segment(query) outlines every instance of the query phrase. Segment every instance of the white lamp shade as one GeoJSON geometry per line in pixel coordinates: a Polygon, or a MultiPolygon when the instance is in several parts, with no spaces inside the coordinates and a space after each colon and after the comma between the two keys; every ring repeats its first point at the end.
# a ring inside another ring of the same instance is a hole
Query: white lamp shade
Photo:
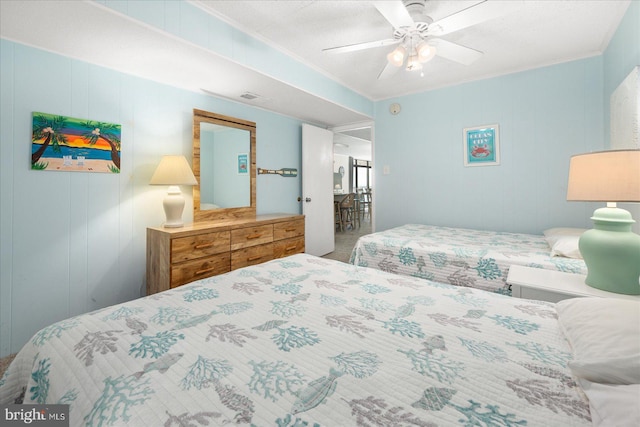
{"type": "Polygon", "coordinates": [[[162,158],[151,179],[150,184],[153,185],[197,185],[197,181],[185,157],[180,155],[169,155],[162,158]]]}
{"type": "Polygon", "coordinates": [[[627,150],[613,150],[596,152],[572,156],[570,162],[569,177],[567,195],[567,200],[572,201],[632,202],[640,202],[640,149],[631,149],[627,150]]]}
{"type": "Polygon", "coordinates": [[[406,50],[402,45],[399,46],[387,55],[388,62],[397,67],[403,66],[402,65],[404,61],[406,50]]]}
{"type": "Polygon", "coordinates": [[[418,46],[416,50],[418,55],[418,58],[421,63],[426,63],[434,57],[436,53],[436,48],[428,44],[427,42],[423,41],[418,46]]]}

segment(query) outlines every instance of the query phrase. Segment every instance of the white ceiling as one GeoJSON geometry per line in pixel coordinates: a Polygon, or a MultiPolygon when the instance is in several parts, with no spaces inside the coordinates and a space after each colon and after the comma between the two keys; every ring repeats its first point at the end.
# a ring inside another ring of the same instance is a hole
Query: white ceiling
{"type": "Polygon", "coordinates": [[[371,135],[370,128],[363,128],[352,131],[339,132],[334,134],[334,154],[339,154],[352,157],[361,160],[372,160],[372,156],[371,135]]]}
{"type": "Polygon", "coordinates": [[[187,90],[202,93],[207,91],[216,96],[243,103],[296,118],[305,122],[328,127],[361,122],[371,118],[252,69],[247,68],[236,62],[133,19],[93,1],[67,0],[0,0],[0,37],[129,74],[187,90]],[[261,95],[259,99],[249,101],[240,97],[245,91],[261,95]],[[99,32],[95,27],[99,22],[99,32]]]}
{"type": "MultiPolygon", "coordinates": [[[[403,70],[387,80],[376,80],[392,47],[382,47],[338,55],[323,53],[323,48],[389,38],[393,29],[370,1],[234,1],[194,0],[190,2],[290,55],[368,98],[375,101],[600,54],[606,47],[631,0],[523,0],[514,13],[446,35],[441,38],[484,52],[483,57],[469,67],[437,57],[425,65],[424,76],[403,70]]],[[[311,123],[332,127],[362,122],[371,118],[239,64],[201,47],[149,26],[93,1],[24,1],[0,0],[0,37],[184,89],[200,92],[205,89],[218,96],[277,112],[311,123]],[[246,91],[262,95],[258,100],[247,101],[239,96],[246,91]],[[55,32],[50,23],[55,23],[55,32]]],[[[436,21],[461,9],[476,4],[479,0],[430,0],[427,6],[430,16],[436,21]]]]}
{"type": "MultiPolygon", "coordinates": [[[[321,51],[326,48],[392,38],[393,28],[370,1],[339,1],[317,0],[293,1],[239,1],[193,0],[197,5],[248,33],[258,37],[298,58],[372,100],[379,100],[568,61],[600,54],[605,49],[627,8],[631,0],[488,0],[514,6],[509,14],[445,35],[443,39],[469,47],[485,53],[478,61],[468,67],[437,56],[424,66],[424,78],[418,72],[400,71],[388,79],[378,80],[377,77],[386,64],[386,54],[394,49],[394,45],[341,54],[331,54],[321,51]]],[[[483,2],[479,0],[428,0],[424,12],[436,21],[483,2]]]]}

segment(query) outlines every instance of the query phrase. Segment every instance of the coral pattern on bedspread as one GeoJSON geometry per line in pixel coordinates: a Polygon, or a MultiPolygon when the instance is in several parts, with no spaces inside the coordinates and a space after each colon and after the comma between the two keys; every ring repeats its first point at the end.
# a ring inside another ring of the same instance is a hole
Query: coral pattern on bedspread
{"type": "Polygon", "coordinates": [[[558,326],[553,304],[516,299],[472,289],[450,286],[301,254],[195,282],[185,286],[62,321],[40,330],[22,350],[0,381],[0,403],[69,403],[71,426],[196,426],[233,424],[263,426],[453,426],[495,426],[590,425],[588,403],[566,367],[571,351],[558,326]]]}
{"type": "Polygon", "coordinates": [[[512,294],[506,282],[509,265],[519,265],[582,274],[587,274],[586,266],[583,260],[549,256],[551,249],[542,235],[486,231],[415,224],[410,224],[360,237],[351,253],[350,262],[355,265],[369,267],[397,274],[418,277],[438,282],[460,286],[471,287],[508,295],[512,294]]]}

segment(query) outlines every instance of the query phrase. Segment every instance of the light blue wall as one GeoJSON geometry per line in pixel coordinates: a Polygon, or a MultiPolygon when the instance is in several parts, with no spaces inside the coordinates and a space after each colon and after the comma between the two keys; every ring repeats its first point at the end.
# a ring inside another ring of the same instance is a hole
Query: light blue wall
{"type": "Polygon", "coordinates": [[[215,178],[215,172],[217,169],[216,160],[220,160],[214,154],[215,133],[213,132],[203,130],[203,126],[201,126],[200,135],[200,156],[201,162],[213,165],[213,167],[200,169],[200,197],[201,203],[213,203],[215,196],[214,186],[215,178]]]}
{"type": "MultiPolygon", "coordinates": [[[[376,229],[382,230],[410,222],[510,231],[538,233],[551,226],[591,227],[590,216],[599,203],[565,202],[569,157],[574,154],[608,148],[610,137],[610,96],[635,65],[640,65],[640,2],[633,1],[603,55],[596,57],[376,103],[375,155],[376,229]],[[462,128],[466,127],[499,122],[501,134],[501,166],[463,168],[462,128]],[[387,105],[397,101],[404,106],[399,116],[390,116],[387,105]],[[390,175],[382,174],[385,165],[390,167],[390,175]]],[[[621,204],[630,210],[636,220],[640,219],[640,205],[621,204]]],[[[634,231],[640,230],[637,222],[634,231]]]]}
{"type": "Polygon", "coordinates": [[[249,168],[245,174],[238,174],[238,156],[241,154],[247,154],[250,150],[250,131],[242,129],[228,129],[212,133],[214,137],[213,161],[216,179],[212,179],[214,197],[209,199],[221,207],[226,208],[245,206],[250,206],[251,194],[249,168]]]}
{"type": "MultiPolygon", "coordinates": [[[[164,219],[162,204],[166,188],[149,186],[148,181],[163,154],[182,154],[191,160],[192,134],[192,109],[196,108],[257,122],[257,165],[264,168],[301,167],[301,121],[205,95],[181,90],[7,41],[0,40],[1,105],[0,134],[0,357],[16,351],[40,328],[67,317],[138,297],[143,294],[145,285],[146,227],[160,225],[164,219]],[[30,170],[32,111],[37,111],[122,124],[122,171],[119,175],[42,171],[30,170]]],[[[257,176],[257,213],[281,212],[300,213],[302,209],[296,199],[301,193],[301,178],[257,176]]],[[[190,187],[183,187],[187,202],[183,220],[192,221],[192,203],[190,187]]]]}
{"type": "Polygon", "coordinates": [[[383,230],[406,223],[420,223],[491,230],[538,233],[551,226],[589,226],[588,217],[594,208],[583,203],[565,202],[569,159],[571,155],[603,148],[603,97],[602,56],[593,58],[557,65],[408,96],[377,103],[374,153],[375,169],[374,197],[376,230],[383,230]],[[501,162],[499,166],[463,167],[463,128],[494,123],[500,126],[501,162]],[[388,107],[393,101],[402,104],[401,113],[396,116],[389,114],[388,107]],[[389,175],[382,174],[385,166],[389,167],[389,175]]]}

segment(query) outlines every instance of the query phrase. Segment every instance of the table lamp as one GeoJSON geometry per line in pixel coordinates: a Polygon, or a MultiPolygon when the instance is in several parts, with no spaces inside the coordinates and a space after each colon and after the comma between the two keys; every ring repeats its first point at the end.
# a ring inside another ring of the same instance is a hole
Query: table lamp
{"type": "Polygon", "coordinates": [[[170,155],[162,158],[151,179],[150,185],[168,185],[168,191],[163,203],[166,219],[164,227],[176,228],[183,226],[182,215],[185,203],[185,200],[178,185],[197,185],[197,181],[185,157],[180,155],[170,155]]]}
{"type": "Polygon", "coordinates": [[[630,231],[634,221],[629,211],[616,207],[616,202],[640,202],[640,149],[627,149],[596,152],[572,156],[570,162],[567,201],[594,201],[607,202],[607,207],[596,209],[592,217],[594,228],[586,231],[579,239],[579,248],[588,270],[585,283],[592,287],[611,292],[632,295],[640,295],[640,236],[630,231]]]}

